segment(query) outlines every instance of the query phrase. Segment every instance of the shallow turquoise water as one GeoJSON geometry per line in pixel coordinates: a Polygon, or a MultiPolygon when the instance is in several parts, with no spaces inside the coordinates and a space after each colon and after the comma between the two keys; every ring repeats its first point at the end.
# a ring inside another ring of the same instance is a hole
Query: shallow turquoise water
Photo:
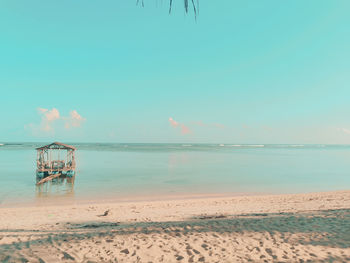
{"type": "Polygon", "coordinates": [[[346,145],[262,145],[174,144],[71,144],[77,147],[76,157],[77,161],[77,174],[74,184],[56,181],[39,188],[35,187],[35,163],[36,153],[35,148],[44,144],[23,143],[9,144],[4,143],[0,148],[0,200],[3,205],[12,201],[25,202],[50,197],[63,197],[69,199],[103,198],[132,196],[139,195],[149,196],[158,195],[236,193],[295,193],[317,191],[343,190],[350,188],[350,146],[346,145]]]}

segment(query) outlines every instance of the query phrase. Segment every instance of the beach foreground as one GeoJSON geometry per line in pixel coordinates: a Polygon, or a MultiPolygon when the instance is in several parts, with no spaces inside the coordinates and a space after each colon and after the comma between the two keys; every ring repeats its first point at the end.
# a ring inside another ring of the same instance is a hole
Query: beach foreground
{"type": "Polygon", "coordinates": [[[0,208],[0,262],[248,262],[350,262],[350,191],[332,192],[304,194],[197,198],[178,200],[137,202],[116,202],[67,205],[0,208]]]}

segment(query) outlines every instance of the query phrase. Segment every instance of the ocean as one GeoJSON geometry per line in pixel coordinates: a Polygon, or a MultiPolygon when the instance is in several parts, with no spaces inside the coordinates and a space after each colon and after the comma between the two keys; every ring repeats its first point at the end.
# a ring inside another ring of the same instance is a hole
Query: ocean
{"type": "Polygon", "coordinates": [[[136,197],[144,198],[192,195],[202,195],[271,194],[312,192],[342,190],[349,189],[350,183],[350,145],[276,145],[262,144],[250,145],[228,144],[170,144],[102,143],[68,143],[78,148],[76,150],[77,174],[73,183],[59,179],[41,186],[36,186],[36,148],[46,143],[9,143],[1,142],[0,147],[0,205],[4,205],[62,199],[73,201],[99,199],[117,199],[126,200],[136,197]]]}

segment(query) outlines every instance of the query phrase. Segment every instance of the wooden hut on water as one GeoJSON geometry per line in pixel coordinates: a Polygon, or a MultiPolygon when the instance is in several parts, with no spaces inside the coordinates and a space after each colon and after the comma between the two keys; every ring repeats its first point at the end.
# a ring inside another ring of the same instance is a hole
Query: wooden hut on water
{"type": "Polygon", "coordinates": [[[76,163],[75,160],[75,154],[76,148],[72,146],[57,142],[55,142],[48,145],[36,148],[37,152],[37,185],[61,176],[64,177],[73,177],[75,174],[76,163]]]}

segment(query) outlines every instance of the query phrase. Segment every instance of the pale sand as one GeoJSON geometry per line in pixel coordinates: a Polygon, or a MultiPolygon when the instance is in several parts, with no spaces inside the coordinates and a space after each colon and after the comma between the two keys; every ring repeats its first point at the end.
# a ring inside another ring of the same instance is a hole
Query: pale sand
{"type": "Polygon", "coordinates": [[[122,202],[48,206],[0,208],[0,262],[249,262],[350,262],[350,191],[288,195],[222,197],[179,200],[137,202],[122,202]]]}

